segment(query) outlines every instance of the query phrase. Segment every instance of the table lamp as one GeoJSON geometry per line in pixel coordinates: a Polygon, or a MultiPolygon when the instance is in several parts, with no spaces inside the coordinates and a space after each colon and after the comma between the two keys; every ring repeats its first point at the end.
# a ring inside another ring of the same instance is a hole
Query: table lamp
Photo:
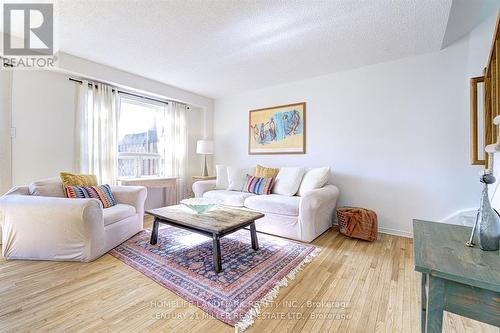
{"type": "Polygon", "coordinates": [[[213,141],[207,140],[198,140],[197,143],[196,153],[199,154],[204,154],[204,166],[202,174],[202,176],[208,176],[207,162],[206,155],[209,154],[213,154],[213,141]]]}

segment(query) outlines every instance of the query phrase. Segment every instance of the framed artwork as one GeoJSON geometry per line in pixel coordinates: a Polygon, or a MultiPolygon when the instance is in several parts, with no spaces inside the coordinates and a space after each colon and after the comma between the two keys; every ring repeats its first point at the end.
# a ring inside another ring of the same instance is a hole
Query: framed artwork
{"type": "Polygon", "coordinates": [[[297,103],[249,111],[249,154],[305,154],[306,134],[306,103],[297,103]]]}

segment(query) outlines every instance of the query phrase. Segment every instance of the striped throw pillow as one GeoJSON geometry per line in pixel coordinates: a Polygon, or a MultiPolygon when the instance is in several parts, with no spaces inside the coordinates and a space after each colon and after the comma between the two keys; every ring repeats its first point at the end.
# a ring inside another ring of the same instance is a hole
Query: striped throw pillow
{"type": "Polygon", "coordinates": [[[100,200],[102,203],[104,208],[108,208],[117,204],[113,196],[109,185],[105,184],[106,185],[92,186],[66,186],[66,193],[68,198],[94,198],[100,200]]]}
{"type": "Polygon", "coordinates": [[[252,193],[260,195],[266,194],[266,195],[271,193],[271,190],[274,183],[274,178],[255,177],[247,174],[245,184],[243,188],[244,192],[252,193]]]}

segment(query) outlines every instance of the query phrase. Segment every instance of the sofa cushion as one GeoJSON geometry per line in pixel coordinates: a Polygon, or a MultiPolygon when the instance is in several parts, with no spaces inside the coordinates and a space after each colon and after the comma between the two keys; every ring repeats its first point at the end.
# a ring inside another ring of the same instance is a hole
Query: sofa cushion
{"type": "Polygon", "coordinates": [[[30,195],[40,196],[53,197],[66,197],[62,181],[58,178],[47,178],[49,179],[44,179],[36,181],[30,184],[29,185],[29,191],[30,195]]]}
{"type": "Polygon", "coordinates": [[[313,168],[307,171],[304,176],[300,185],[297,195],[302,196],[307,192],[316,189],[322,188],[328,181],[329,176],[330,172],[330,167],[321,167],[319,168],[313,168]]]}
{"type": "Polygon", "coordinates": [[[203,197],[216,200],[225,205],[239,207],[243,207],[245,199],[252,196],[256,195],[251,193],[233,191],[227,190],[211,190],[213,191],[208,191],[203,194],[203,197]]]}
{"type": "Polygon", "coordinates": [[[259,211],[263,213],[270,213],[293,216],[299,216],[299,206],[301,198],[296,196],[286,196],[274,194],[269,195],[263,195],[253,196],[245,199],[244,206],[247,208],[259,211]]]}
{"type": "Polygon", "coordinates": [[[136,214],[136,210],[133,206],[125,204],[117,204],[111,207],[103,209],[104,226],[107,226],[122,220],[128,217],[132,216],[136,214]]]}
{"type": "Polygon", "coordinates": [[[294,196],[297,192],[301,183],[303,177],[305,173],[306,169],[298,167],[285,167],[280,169],[275,181],[272,192],[274,194],[279,194],[287,196],[294,196]]]}
{"type": "Polygon", "coordinates": [[[227,167],[228,177],[228,185],[227,190],[240,191],[242,191],[245,184],[246,179],[246,175],[250,173],[250,170],[247,168],[238,168],[229,166],[227,167]]]}
{"type": "Polygon", "coordinates": [[[222,190],[226,190],[227,189],[229,184],[228,177],[228,171],[227,166],[223,165],[216,165],[216,189],[222,190]]]}

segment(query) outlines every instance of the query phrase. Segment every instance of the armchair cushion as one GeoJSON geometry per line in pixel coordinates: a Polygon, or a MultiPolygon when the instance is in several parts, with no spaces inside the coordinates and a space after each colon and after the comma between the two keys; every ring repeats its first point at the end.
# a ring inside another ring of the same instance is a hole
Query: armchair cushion
{"type": "Polygon", "coordinates": [[[119,221],[136,214],[136,210],[133,206],[126,204],[117,204],[109,208],[106,208],[103,210],[104,226],[107,226],[119,221]]]}
{"type": "Polygon", "coordinates": [[[10,195],[30,195],[30,193],[29,186],[16,186],[12,188],[9,191],[4,194],[5,196],[10,195]]]}
{"type": "Polygon", "coordinates": [[[47,178],[49,179],[44,179],[33,182],[29,185],[29,194],[36,196],[55,197],[62,197],[62,198],[66,197],[64,190],[63,184],[59,178],[47,178]]]}
{"type": "Polygon", "coordinates": [[[144,205],[147,195],[147,189],[142,186],[110,186],[112,192],[115,199],[116,203],[121,204],[126,204],[135,207],[137,213],[141,216],[144,214],[144,205]]]}

